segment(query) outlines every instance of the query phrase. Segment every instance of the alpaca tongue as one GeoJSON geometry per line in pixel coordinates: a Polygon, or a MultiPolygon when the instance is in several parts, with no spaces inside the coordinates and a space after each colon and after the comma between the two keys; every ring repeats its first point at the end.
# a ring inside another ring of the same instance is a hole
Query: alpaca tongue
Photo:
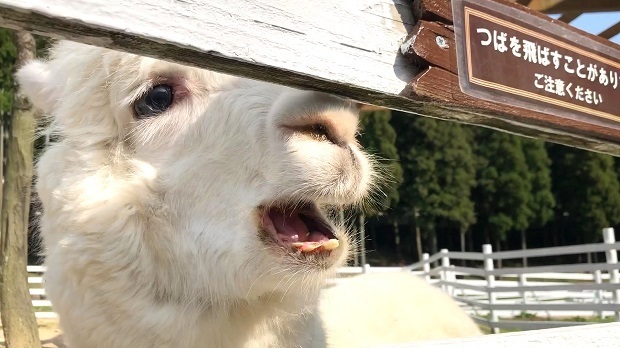
{"type": "Polygon", "coordinates": [[[308,229],[306,225],[299,217],[297,211],[289,215],[279,211],[270,211],[269,216],[273,223],[278,235],[286,242],[302,242],[306,241],[308,234],[308,229]]]}
{"type": "Polygon", "coordinates": [[[310,217],[297,211],[288,214],[278,209],[268,211],[268,217],[270,230],[276,233],[278,238],[284,243],[288,243],[302,252],[307,253],[321,250],[328,251],[336,249],[339,245],[339,242],[328,229],[329,228],[325,223],[310,217]]]}

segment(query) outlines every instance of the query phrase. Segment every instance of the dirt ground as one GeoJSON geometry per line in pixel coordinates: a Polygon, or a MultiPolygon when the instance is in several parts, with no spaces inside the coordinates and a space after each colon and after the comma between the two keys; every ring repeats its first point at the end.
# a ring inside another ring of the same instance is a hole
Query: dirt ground
{"type": "MultiPolygon", "coordinates": [[[[38,319],[39,329],[39,333],[42,344],[42,348],[67,348],[62,341],[62,334],[58,326],[58,321],[55,319],[38,319]]],[[[3,333],[0,329],[0,347],[3,348],[5,347],[5,343],[3,333]]]]}

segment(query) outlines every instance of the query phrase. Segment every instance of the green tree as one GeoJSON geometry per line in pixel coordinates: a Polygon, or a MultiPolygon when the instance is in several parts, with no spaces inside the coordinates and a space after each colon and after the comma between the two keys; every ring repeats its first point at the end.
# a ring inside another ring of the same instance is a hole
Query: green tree
{"type": "Polygon", "coordinates": [[[404,180],[401,189],[401,203],[398,210],[410,219],[415,229],[418,256],[421,257],[421,233],[431,239],[431,252],[437,252],[437,241],[435,231],[439,225],[457,226],[464,239],[464,233],[474,221],[474,205],[470,198],[471,189],[475,183],[475,168],[469,130],[459,124],[394,112],[393,124],[398,134],[397,145],[404,172],[404,180]]]}
{"type": "MultiPolygon", "coordinates": [[[[373,191],[371,197],[358,216],[359,222],[360,244],[361,248],[360,253],[362,265],[366,263],[366,237],[365,222],[367,217],[374,217],[387,215],[389,221],[391,216],[388,211],[398,203],[399,197],[398,188],[402,182],[403,175],[396,147],[396,133],[390,124],[391,112],[387,110],[366,112],[360,114],[360,128],[359,139],[360,143],[374,158],[378,165],[379,179],[376,187],[373,191]]],[[[400,237],[396,228],[395,235],[396,255],[401,259],[400,237]]],[[[396,222],[392,221],[395,226],[396,222]]]]}
{"type": "Polygon", "coordinates": [[[391,113],[388,109],[380,111],[365,112],[360,115],[360,132],[359,139],[360,143],[369,153],[373,154],[379,165],[379,169],[381,177],[379,184],[378,191],[374,196],[371,204],[366,207],[365,212],[368,215],[372,215],[379,214],[396,205],[399,199],[399,194],[398,189],[403,180],[403,171],[399,161],[398,151],[396,147],[396,132],[390,123],[391,113]]]}
{"type": "Polygon", "coordinates": [[[523,151],[522,138],[514,135],[487,129],[481,128],[475,130],[477,165],[477,183],[474,194],[477,216],[477,227],[484,233],[485,243],[491,243],[492,236],[498,250],[501,241],[505,240],[508,232],[512,230],[525,230],[529,225],[529,219],[533,216],[530,205],[533,200],[531,196],[531,185],[527,162],[523,151]]]}
{"type": "MultiPolygon", "coordinates": [[[[14,31],[9,29],[0,28],[0,118],[12,113],[15,88],[15,83],[13,76],[15,69],[15,65],[17,54],[17,49],[14,40],[14,31]]],[[[44,56],[46,53],[52,41],[45,37],[35,36],[37,56],[44,56]]]]}
{"type": "Polygon", "coordinates": [[[17,52],[14,40],[14,33],[12,30],[0,28],[0,108],[0,117],[3,117],[12,112],[14,91],[15,87],[13,78],[14,68],[17,52]]]}
{"type": "MultiPolygon", "coordinates": [[[[551,171],[551,161],[549,157],[543,141],[532,139],[522,138],[521,141],[528,169],[528,179],[530,183],[531,191],[530,199],[528,205],[530,214],[528,218],[529,225],[528,228],[541,228],[552,219],[554,215],[555,201],[552,190],[551,171]]],[[[527,242],[526,229],[520,229],[521,239],[521,249],[527,249],[527,242]]],[[[527,258],[523,258],[524,266],[527,266],[527,258]]]]}
{"type": "Polygon", "coordinates": [[[620,186],[614,166],[614,158],[610,156],[559,145],[549,145],[548,149],[552,160],[552,175],[554,186],[554,193],[557,203],[557,209],[560,227],[567,230],[559,232],[574,238],[575,243],[588,243],[598,241],[601,237],[600,232],[602,228],[611,226],[620,222],[620,186]]]}
{"type": "Polygon", "coordinates": [[[461,251],[465,251],[465,235],[469,228],[475,221],[474,204],[471,197],[471,192],[475,184],[476,174],[475,159],[471,145],[473,136],[470,128],[454,123],[444,123],[443,126],[445,134],[440,148],[441,155],[438,160],[437,173],[443,193],[438,216],[446,220],[449,224],[457,226],[459,230],[461,251]]]}

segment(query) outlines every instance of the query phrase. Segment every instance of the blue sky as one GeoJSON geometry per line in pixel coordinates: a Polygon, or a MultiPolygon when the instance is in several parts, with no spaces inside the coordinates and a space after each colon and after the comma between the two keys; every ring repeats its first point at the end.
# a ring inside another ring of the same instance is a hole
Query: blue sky
{"type": "MultiPolygon", "coordinates": [[[[598,34],[620,21],[620,11],[616,12],[594,13],[583,14],[571,22],[570,25],[574,26],[590,33],[594,34],[598,34]]],[[[611,41],[620,44],[620,34],[619,34],[611,38],[611,41]]],[[[558,18],[560,15],[552,15],[553,18],[558,18]]]]}

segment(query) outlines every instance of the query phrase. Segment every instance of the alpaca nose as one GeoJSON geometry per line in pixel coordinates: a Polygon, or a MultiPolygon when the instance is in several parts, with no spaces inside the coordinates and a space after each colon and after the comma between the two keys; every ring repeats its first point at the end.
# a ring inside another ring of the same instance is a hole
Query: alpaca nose
{"type": "Polygon", "coordinates": [[[358,110],[352,102],[333,96],[315,92],[312,92],[311,98],[312,102],[310,106],[305,103],[304,107],[298,108],[296,112],[288,114],[283,123],[284,128],[296,135],[304,136],[317,141],[325,141],[341,147],[345,147],[349,144],[355,142],[355,137],[358,125],[358,110]]]}
{"type": "Polygon", "coordinates": [[[357,126],[357,115],[350,110],[339,110],[335,111],[326,111],[321,113],[305,116],[299,119],[293,124],[285,126],[295,133],[305,136],[317,141],[328,141],[337,146],[344,147],[355,140],[355,133],[357,126]]]}

